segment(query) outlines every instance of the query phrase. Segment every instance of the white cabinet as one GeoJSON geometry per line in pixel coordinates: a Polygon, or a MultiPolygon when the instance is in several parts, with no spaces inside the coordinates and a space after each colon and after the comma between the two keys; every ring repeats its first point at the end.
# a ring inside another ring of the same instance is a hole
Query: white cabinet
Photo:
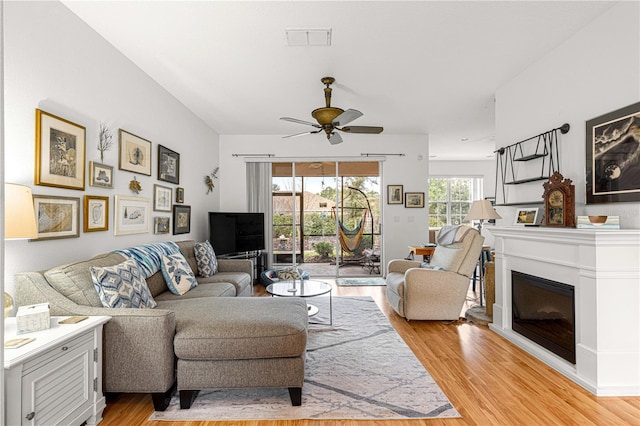
{"type": "Polygon", "coordinates": [[[51,317],[51,329],[26,334],[16,335],[16,327],[15,318],[6,318],[5,323],[5,341],[17,338],[34,338],[35,340],[19,348],[11,349],[4,348],[6,425],[79,425],[85,422],[88,426],[100,423],[106,403],[102,391],[102,326],[111,318],[104,316],[93,316],[76,324],[58,324],[58,321],[67,317],[51,317]]]}

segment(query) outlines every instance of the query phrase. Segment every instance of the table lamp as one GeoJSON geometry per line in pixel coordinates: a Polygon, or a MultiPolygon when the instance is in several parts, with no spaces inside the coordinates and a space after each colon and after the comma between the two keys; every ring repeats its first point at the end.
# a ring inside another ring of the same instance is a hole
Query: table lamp
{"type": "MultiPolygon", "coordinates": [[[[5,222],[5,239],[22,239],[37,238],[36,222],[32,195],[30,187],[9,183],[5,183],[5,190],[4,194],[5,210],[4,214],[5,222]]],[[[13,299],[8,293],[4,292],[4,317],[9,316],[13,309],[13,299]]]]}

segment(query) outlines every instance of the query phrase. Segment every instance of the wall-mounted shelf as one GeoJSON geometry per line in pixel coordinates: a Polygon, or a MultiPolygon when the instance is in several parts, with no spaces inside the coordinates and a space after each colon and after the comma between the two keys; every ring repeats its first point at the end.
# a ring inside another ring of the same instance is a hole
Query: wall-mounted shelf
{"type": "Polygon", "coordinates": [[[558,132],[565,134],[570,130],[570,125],[566,123],[561,126],[494,151],[496,155],[496,183],[495,192],[498,199],[498,184],[502,186],[502,202],[496,205],[520,205],[529,203],[507,203],[505,185],[517,185],[546,180],[556,171],[560,171],[558,140],[558,132]],[[529,162],[540,159],[540,174],[518,177],[518,169],[515,164],[519,162],[529,162]]]}

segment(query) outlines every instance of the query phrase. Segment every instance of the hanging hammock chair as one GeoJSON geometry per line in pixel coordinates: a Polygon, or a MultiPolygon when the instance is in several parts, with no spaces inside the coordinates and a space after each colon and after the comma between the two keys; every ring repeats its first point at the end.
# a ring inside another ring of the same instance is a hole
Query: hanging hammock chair
{"type": "Polygon", "coordinates": [[[365,224],[367,215],[367,209],[363,209],[363,214],[361,218],[357,227],[352,230],[346,228],[342,222],[338,218],[339,230],[339,238],[342,249],[347,252],[351,253],[355,252],[359,248],[363,238],[364,227],[363,225],[365,224]]]}

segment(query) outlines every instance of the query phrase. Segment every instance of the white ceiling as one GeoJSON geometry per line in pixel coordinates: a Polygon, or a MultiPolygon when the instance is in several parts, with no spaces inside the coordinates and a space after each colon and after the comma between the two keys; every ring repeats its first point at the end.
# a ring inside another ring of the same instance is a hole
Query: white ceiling
{"type": "MultiPolygon", "coordinates": [[[[322,76],[335,76],[332,106],[358,109],[365,114],[352,125],[382,125],[386,134],[429,134],[430,154],[438,159],[482,159],[492,155],[494,148],[494,94],[496,90],[612,6],[615,2],[555,1],[334,1],[194,1],[69,1],[64,4],[220,134],[286,135],[308,130],[305,126],[279,120],[283,115],[311,121],[310,111],[324,105],[322,76]],[[285,28],[332,28],[331,47],[289,47],[285,45],[285,28]]],[[[309,143],[328,143],[320,134],[300,138],[309,143]]],[[[376,136],[345,134],[344,140],[369,137],[376,136]]]]}

